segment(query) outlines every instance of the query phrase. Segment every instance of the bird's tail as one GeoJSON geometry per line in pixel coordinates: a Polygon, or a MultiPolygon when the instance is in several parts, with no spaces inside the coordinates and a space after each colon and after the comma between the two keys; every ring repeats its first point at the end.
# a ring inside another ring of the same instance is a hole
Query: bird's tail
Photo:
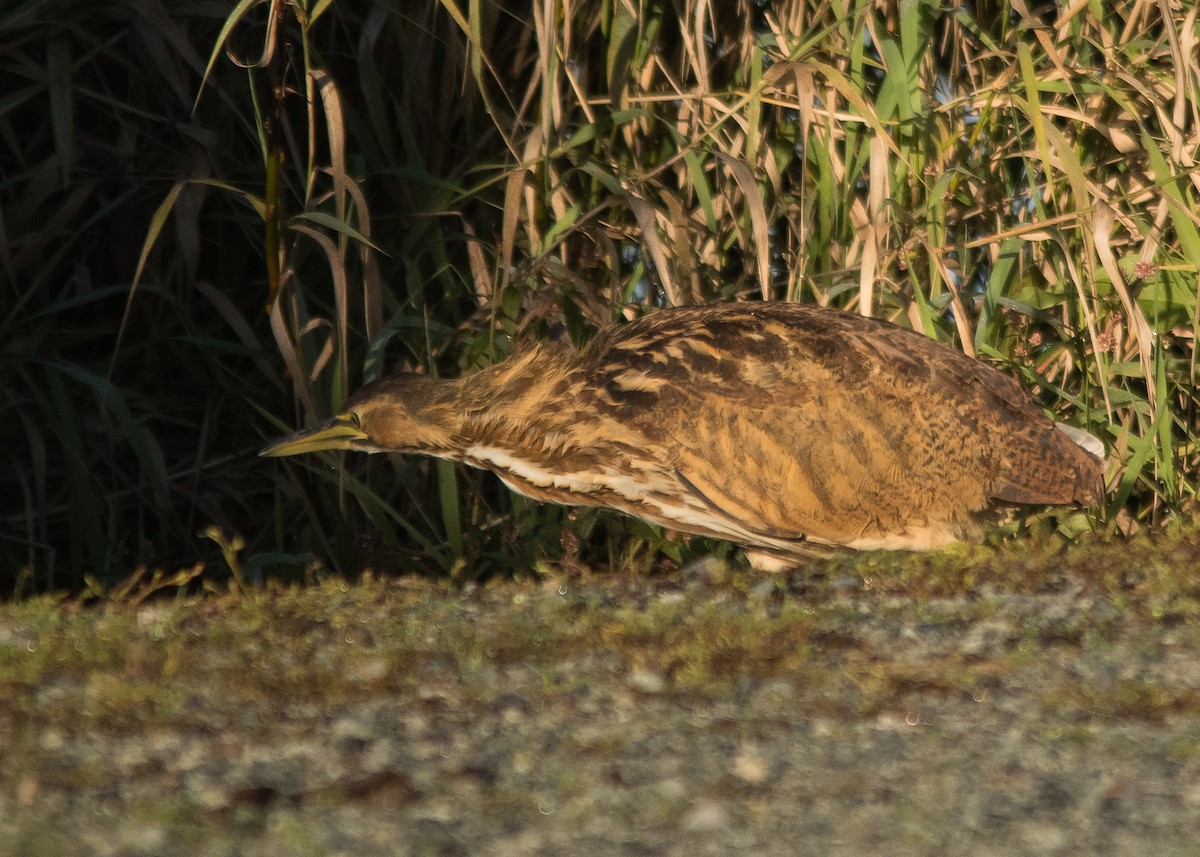
{"type": "Polygon", "coordinates": [[[1061,423],[1055,423],[1055,427],[1074,443],[1102,462],[1105,460],[1104,446],[1101,440],[1091,433],[1079,428],[1061,423]]]}
{"type": "Polygon", "coordinates": [[[1076,427],[1056,422],[1054,427],[1090,456],[1093,460],[1091,467],[1081,468],[1076,477],[1075,502],[1085,506],[1096,505],[1104,498],[1105,451],[1102,441],[1091,433],[1076,427]]]}

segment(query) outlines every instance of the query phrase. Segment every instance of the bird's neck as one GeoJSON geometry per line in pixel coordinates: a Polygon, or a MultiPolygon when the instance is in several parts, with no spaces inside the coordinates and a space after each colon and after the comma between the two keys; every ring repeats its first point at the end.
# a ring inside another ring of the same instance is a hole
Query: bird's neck
{"type": "Polygon", "coordinates": [[[564,418],[579,369],[567,346],[539,345],[527,351],[454,382],[456,403],[464,421],[459,428],[463,440],[471,444],[510,444],[520,437],[549,432],[564,418]]]}

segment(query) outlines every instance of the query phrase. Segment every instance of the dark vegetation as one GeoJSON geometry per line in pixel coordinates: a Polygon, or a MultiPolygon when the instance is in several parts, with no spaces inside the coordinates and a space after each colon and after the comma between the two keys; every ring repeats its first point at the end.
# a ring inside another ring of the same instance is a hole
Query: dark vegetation
{"type": "Polygon", "coordinates": [[[1200,125],[1195,8],[1145,4],[1072,6],[1068,17],[1051,4],[785,0],[602,2],[516,2],[264,3],[236,7],[157,0],[11,0],[0,17],[0,550],[0,592],[84,591],[189,577],[295,580],[320,568],[476,576],[527,570],[564,556],[596,566],[643,567],[700,551],[631,520],[524,503],[487,475],[426,461],[353,458],[274,463],[254,457],[266,438],[330,413],[359,382],[403,367],[454,375],[501,359],[524,341],[552,335],[582,341],[598,326],[650,305],[771,296],[869,310],[1010,367],[1055,415],[1099,434],[1111,451],[1109,504],[1057,523],[1059,537],[1159,526],[1194,507],[1198,458],[1195,331],[1200,250],[1194,141],[1200,125]]]}

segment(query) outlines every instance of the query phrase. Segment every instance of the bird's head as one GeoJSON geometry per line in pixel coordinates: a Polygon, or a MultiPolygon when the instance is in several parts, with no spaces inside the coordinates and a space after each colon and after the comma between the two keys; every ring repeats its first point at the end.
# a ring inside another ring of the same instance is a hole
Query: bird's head
{"type": "Polygon", "coordinates": [[[414,374],[406,374],[369,383],[349,398],[338,415],[313,428],[300,431],[271,443],[260,452],[259,456],[280,457],[326,450],[351,450],[367,452],[418,452],[435,455],[456,449],[455,439],[462,420],[461,410],[457,404],[456,383],[414,374]]]}

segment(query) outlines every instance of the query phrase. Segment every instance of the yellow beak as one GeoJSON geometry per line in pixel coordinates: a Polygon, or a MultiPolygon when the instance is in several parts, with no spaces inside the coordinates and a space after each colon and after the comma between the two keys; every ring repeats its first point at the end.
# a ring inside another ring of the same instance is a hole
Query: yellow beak
{"type": "Polygon", "coordinates": [[[354,425],[348,415],[340,415],[314,428],[300,431],[277,440],[260,451],[259,455],[266,457],[280,457],[326,450],[363,449],[362,442],[367,440],[367,434],[354,425]]]}

